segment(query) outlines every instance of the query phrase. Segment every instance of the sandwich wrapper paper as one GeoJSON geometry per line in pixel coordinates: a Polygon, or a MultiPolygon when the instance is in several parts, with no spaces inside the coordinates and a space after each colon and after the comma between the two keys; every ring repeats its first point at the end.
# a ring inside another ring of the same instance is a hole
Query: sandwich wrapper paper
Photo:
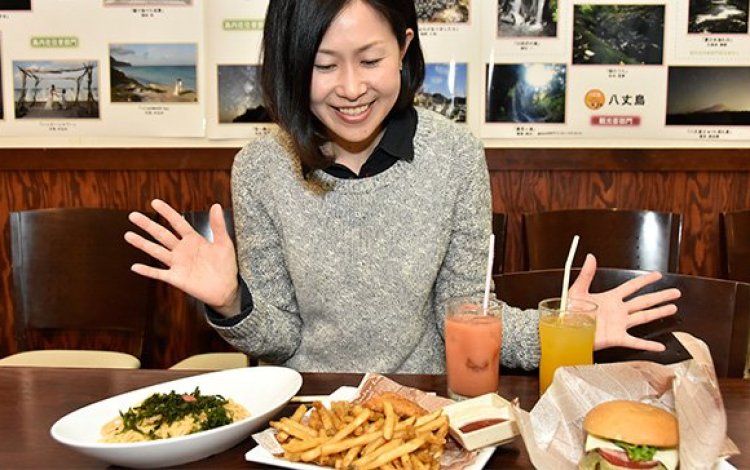
{"type": "Polygon", "coordinates": [[[513,412],[531,460],[537,469],[575,469],[584,452],[586,434],[583,428],[583,421],[588,411],[599,403],[617,399],[635,400],[661,407],[675,413],[679,422],[680,443],[679,448],[680,468],[699,469],[711,469],[725,458],[739,453],[738,447],[726,436],[726,415],[709,350],[705,343],[686,333],[673,333],[693,358],[670,366],[643,361],[638,361],[559,368],[556,372],[553,382],[530,412],[514,405],[513,412]]]}
{"type": "MultiPolygon", "coordinates": [[[[450,399],[427,393],[418,389],[402,385],[382,375],[368,373],[363,378],[357,389],[355,397],[352,401],[357,402],[363,402],[372,397],[388,392],[396,393],[416,403],[429,412],[455,402],[450,399]]],[[[441,459],[441,470],[460,470],[472,464],[480,451],[469,452],[464,449],[452,439],[448,439],[444,454],[441,459]]],[[[270,453],[276,455],[283,453],[283,450],[274,437],[276,432],[273,428],[269,428],[252,436],[256,442],[270,453]]]]}

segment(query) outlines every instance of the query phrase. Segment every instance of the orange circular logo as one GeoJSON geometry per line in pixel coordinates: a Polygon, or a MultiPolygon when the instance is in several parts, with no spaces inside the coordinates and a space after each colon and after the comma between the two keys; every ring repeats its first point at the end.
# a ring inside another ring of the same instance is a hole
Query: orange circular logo
{"type": "Polygon", "coordinates": [[[605,100],[605,94],[601,90],[597,89],[592,89],[585,94],[584,101],[587,107],[592,110],[597,110],[603,107],[605,100]]]}

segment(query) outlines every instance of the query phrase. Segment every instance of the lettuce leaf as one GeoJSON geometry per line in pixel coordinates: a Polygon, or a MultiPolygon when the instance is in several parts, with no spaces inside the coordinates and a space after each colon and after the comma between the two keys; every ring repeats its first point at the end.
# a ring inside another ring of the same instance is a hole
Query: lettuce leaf
{"type": "Polygon", "coordinates": [[[658,449],[655,447],[643,445],[636,445],[630,444],[620,441],[613,441],[617,446],[625,450],[630,460],[636,462],[652,460],[658,449]]]}

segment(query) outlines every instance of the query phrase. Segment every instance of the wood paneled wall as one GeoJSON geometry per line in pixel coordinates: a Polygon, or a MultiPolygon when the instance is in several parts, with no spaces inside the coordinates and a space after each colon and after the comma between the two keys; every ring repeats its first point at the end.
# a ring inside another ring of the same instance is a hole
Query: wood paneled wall
{"type": "MultiPolygon", "coordinates": [[[[543,210],[582,207],[640,208],[683,212],[684,220],[680,273],[719,277],[722,273],[719,250],[719,214],[723,211],[750,208],[750,150],[650,149],[642,150],[590,149],[489,149],[486,154],[491,175],[494,211],[509,214],[504,265],[506,271],[523,270],[521,213],[543,210]]],[[[8,215],[11,211],[53,207],[107,207],[125,209],[148,210],[148,202],[155,197],[163,198],[182,210],[204,210],[213,202],[230,204],[229,169],[235,149],[0,149],[0,301],[0,357],[17,351],[13,330],[8,215]]],[[[209,350],[228,350],[227,346],[208,328],[183,295],[171,287],[162,285],[158,287],[157,306],[151,332],[147,340],[144,367],[166,367],[188,355],[209,350]]]]}

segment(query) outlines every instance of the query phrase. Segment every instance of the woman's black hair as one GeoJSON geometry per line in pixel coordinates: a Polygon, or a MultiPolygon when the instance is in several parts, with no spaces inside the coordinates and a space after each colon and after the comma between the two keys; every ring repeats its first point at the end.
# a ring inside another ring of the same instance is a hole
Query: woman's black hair
{"type": "MultiPolygon", "coordinates": [[[[308,171],[328,166],[332,162],[318,149],[327,140],[325,128],[310,110],[311,81],[316,54],[323,37],[333,20],[348,3],[358,0],[271,0],[266,15],[262,48],[261,86],[264,101],[273,120],[291,136],[304,170],[308,171]]],[[[414,0],[359,0],[364,2],[380,13],[391,26],[401,48],[406,42],[406,29],[414,30],[414,36],[402,62],[401,87],[394,109],[401,110],[410,106],[424,79],[425,69],[424,60],[420,44],[414,0]]]]}

